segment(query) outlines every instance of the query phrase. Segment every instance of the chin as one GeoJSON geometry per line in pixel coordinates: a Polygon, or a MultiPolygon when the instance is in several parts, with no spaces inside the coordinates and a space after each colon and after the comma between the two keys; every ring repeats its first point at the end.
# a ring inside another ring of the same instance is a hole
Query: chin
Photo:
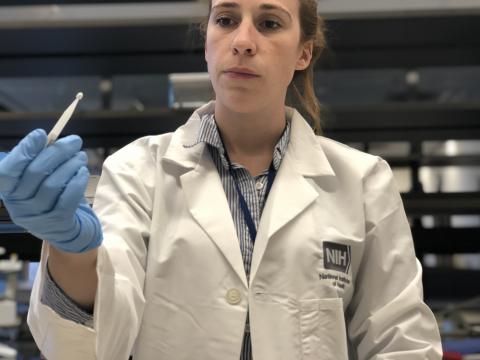
{"type": "Polygon", "coordinates": [[[247,94],[236,94],[228,96],[216,96],[216,101],[221,105],[231,111],[241,114],[245,114],[257,112],[264,108],[266,104],[265,98],[257,94],[249,93],[247,94]]]}

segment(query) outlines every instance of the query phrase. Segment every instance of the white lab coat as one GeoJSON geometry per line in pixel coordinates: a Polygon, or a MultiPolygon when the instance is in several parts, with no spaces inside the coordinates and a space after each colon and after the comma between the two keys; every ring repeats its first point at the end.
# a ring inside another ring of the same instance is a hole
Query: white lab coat
{"type": "Polygon", "coordinates": [[[415,257],[409,225],[391,171],[385,161],[323,137],[315,136],[298,111],[287,107],[287,116],[292,119],[291,139],[263,211],[254,248],[249,285],[246,277],[236,231],[219,175],[204,143],[189,148],[182,145],[193,143],[196,138],[202,113],[214,110],[212,101],[195,112],[186,124],[173,133],[141,138],[118,151],[105,162],[94,205],[103,227],[105,243],[99,248],[98,267],[99,284],[96,297],[93,329],[63,319],[39,301],[49,246],[44,244],[40,268],[32,291],[28,322],[37,345],[49,360],[126,359],[133,353],[134,360],[239,360],[248,306],[254,360],[442,359],[439,332],[432,312],[422,301],[421,266],[415,257]],[[331,269],[332,264],[340,264],[341,268],[331,269]]]}

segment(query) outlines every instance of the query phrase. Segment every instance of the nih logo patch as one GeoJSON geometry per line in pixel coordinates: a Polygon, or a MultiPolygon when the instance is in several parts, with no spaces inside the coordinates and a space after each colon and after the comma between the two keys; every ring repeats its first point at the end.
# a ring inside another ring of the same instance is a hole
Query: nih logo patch
{"type": "Polygon", "coordinates": [[[351,246],[331,242],[323,241],[324,263],[324,268],[339,271],[348,274],[351,262],[351,246]]]}

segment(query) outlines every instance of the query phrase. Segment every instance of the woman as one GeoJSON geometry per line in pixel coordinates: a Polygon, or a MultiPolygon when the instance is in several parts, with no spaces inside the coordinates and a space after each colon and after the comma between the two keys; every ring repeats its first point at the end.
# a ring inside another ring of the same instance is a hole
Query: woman
{"type": "Polygon", "coordinates": [[[212,0],[206,32],[205,57],[217,99],[195,111],[186,124],[173,133],[139,139],[106,159],[92,212],[81,197],[88,177],[79,137],[69,136],[44,149],[46,134],[40,129],[28,135],[0,164],[0,192],[13,220],[44,240],[41,263],[32,294],[28,322],[37,344],[48,359],[127,359],[131,353],[135,360],[158,359],[260,360],[297,359],[441,359],[438,330],[433,315],[422,300],[421,268],[414,254],[408,222],[389,167],[383,160],[316,135],[298,111],[285,105],[287,98],[316,123],[319,111],[313,92],[313,65],[325,44],[314,0],[212,0]]]}

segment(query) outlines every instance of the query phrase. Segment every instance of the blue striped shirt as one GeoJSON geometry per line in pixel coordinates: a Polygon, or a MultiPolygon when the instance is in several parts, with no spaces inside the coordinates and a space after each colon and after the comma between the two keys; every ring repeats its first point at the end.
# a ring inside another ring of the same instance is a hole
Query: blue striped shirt
{"type": "MultiPolygon", "coordinates": [[[[232,172],[229,171],[229,166],[225,151],[213,114],[207,114],[202,117],[199,131],[196,141],[191,144],[184,144],[185,147],[193,147],[201,143],[205,143],[219,174],[224,188],[235,226],[247,278],[249,280],[254,241],[252,241],[239,201],[239,197],[235,185],[236,181],[251,213],[256,228],[258,228],[266,197],[268,168],[256,176],[252,176],[246,168],[238,164],[232,163],[232,172]]],[[[55,283],[47,271],[41,302],[50,307],[62,317],[92,327],[93,315],[79,308],[55,283]]],[[[273,167],[277,170],[286,151],[290,137],[290,122],[286,121],[285,130],[275,146],[273,154],[273,167]]],[[[248,316],[247,319],[240,360],[252,360],[252,355],[248,316]]]]}

